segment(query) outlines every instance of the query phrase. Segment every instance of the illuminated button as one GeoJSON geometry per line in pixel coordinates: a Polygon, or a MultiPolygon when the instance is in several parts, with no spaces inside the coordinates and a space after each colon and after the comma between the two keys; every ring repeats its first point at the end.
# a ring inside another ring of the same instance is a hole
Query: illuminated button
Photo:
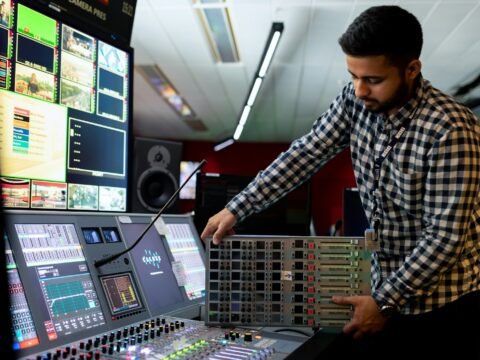
{"type": "Polygon", "coordinates": [[[250,332],[245,332],[244,335],[244,341],[251,342],[253,340],[252,337],[252,333],[250,332]]]}

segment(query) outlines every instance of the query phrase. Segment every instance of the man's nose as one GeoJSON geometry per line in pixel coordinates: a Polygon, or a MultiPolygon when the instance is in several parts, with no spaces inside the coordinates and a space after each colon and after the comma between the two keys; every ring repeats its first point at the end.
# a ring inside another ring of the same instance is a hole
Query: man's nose
{"type": "Polygon", "coordinates": [[[367,83],[366,82],[361,80],[357,80],[355,84],[355,95],[360,98],[368,96],[370,94],[370,90],[367,83]]]}

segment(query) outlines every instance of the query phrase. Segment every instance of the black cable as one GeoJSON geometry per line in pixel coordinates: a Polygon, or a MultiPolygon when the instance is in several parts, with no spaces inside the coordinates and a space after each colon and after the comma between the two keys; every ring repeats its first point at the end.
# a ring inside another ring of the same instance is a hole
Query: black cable
{"type": "Polygon", "coordinates": [[[278,333],[283,332],[292,332],[300,334],[305,336],[310,337],[313,335],[299,329],[289,328],[280,328],[282,329],[277,329],[272,332],[274,332],[278,333]]]}

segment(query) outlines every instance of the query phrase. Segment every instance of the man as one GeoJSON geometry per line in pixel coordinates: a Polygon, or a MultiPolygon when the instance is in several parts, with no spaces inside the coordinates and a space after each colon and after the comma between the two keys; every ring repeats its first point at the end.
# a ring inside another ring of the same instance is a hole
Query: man
{"type": "Polygon", "coordinates": [[[420,54],[423,40],[421,25],[413,15],[398,6],[376,6],[368,9],[358,16],[339,39],[352,80],[314,124],[310,132],[297,140],[221,211],[210,219],[201,235],[203,239],[213,235],[213,242],[218,244],[225,235],[233,233],[233,225],[247,216],[268,206],[312,176],[322,165],[345,148],[350,147],[354,172],[362,202],[372,227],[373,244],[377,244],[372,255],[372,295],[347,297],[333,296],[332,302],[354,306],[354,317],[343,329],[344,336],[331,346],[327,356],[363,355],[369,358],[459,358],[480,359],[480,237],[480,123],[472,112],[435,88],[421,76],[420,54]],[[414,346],[421,348],[412,352],[414,346]]]}

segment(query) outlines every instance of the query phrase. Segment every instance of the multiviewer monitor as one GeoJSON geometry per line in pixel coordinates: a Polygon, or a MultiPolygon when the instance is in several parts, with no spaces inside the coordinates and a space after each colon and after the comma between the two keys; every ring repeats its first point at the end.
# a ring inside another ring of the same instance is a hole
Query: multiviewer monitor
{"type": "MultiPolygon", "coordinates": [[[[134,265],[137,278],[143,290],[150,313],[154,315],[174,311],[189,305],[194,305],[205,299],[205,258],[204,249],[190,215],[162,215],[146,233],[140,242],[130,252],[134,265]]],[[[134,243],[152,220],[153,216],[132,214],[128,217],[120,217],[120,229],[128,246],[134,243]]]]}
{"type": "Polygon", "coordinates": [[[4,206],[9,208],[127,212],[128,141],[131,115],[132,49],[108,42],[78,25],[73,25],[66,19],[61,19],[56,12],[42,12],[21,0],[7,1],[6,14],[0,24],[0,151],[2,197],[4,206]]]}

